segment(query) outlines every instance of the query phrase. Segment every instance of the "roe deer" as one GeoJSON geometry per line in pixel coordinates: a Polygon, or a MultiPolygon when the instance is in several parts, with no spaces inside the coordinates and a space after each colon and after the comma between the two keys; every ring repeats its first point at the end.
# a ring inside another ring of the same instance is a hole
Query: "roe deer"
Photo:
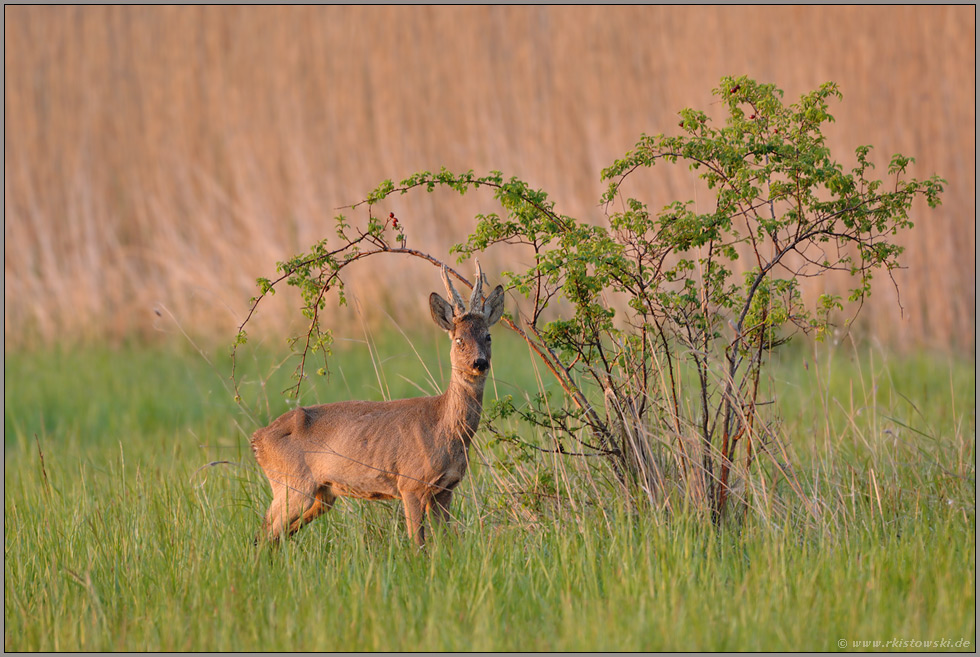
{"type": "Polygon", "coordinates": [[[468,448],[481,418],[484,388],[491,357],[490,327],[500,319],[504,308],[503,288],[498,285],[484,302],[482,294],[483,274],[477,261],[477,273],[468,309],[449,279],[446,267],[441,273],[452,303],[433,292],[428,299],[434,322],[447,331],[452,342],[451,357],[452,374],[448,388],[442,395],[382,402],[350,401],[294,409],[252,435],[251,446],[270,483],[273,495],[260,535],[276,541],[285,531],[289,534],[329,510],[338,495],[375,500],[401,498],[409,535],[421,547],[424,543],[423,512],[443,523],[447,520],[453,491],[464,475],[468,464],[468,448]]]}

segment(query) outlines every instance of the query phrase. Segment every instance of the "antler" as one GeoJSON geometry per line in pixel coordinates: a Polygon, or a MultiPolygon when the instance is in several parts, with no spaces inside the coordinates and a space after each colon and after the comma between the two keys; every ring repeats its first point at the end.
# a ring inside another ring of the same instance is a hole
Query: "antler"
{"type": "Polygon", "coordinates": [[[454,314],[458,316],[465,314],[466,310],[465,305],[462,298],[453,286],[449,278],[448,269],[444,264],[442,271],[442,277],[451,300],[454,310],[454,314]]]}
{"type": "Polygon", "coordinates": [[[470,313],[483,313],[483,299],[482,295],[483,275],[482,269],[477,259],[475,259],[476,267],[476,279],[474,283],[470,303],[470,313]]]}
{"type": "Polygon", "coordinates": [[[451,300],[454,309],[454,313],[457,317],[467,313],[483,313],[483,300],[482,291],[484,276],[478,260],[475,260],[476,264],[476,279],[473,285],[468,312],[462,297],[456,290],[452,284],[448,273],[448,269],[444,264],[442,272],[442,277],[451,300]]]}

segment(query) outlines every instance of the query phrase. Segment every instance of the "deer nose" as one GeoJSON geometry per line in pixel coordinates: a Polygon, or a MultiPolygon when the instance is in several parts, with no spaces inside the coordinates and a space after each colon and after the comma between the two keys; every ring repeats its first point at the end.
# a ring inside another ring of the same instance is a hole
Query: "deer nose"
{"type": "Polygon", "coordinates": [[[473,367],[480,372],[485,372],[489,367],[489,362],[483,358],[476,359],[473,364],[473,367]]]}

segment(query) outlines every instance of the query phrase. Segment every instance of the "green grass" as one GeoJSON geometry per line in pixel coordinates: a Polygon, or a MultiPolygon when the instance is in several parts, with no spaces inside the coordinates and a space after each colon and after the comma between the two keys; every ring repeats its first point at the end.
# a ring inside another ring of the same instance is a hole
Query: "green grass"
{"type": "MultiPolygon", "coordinates": [[[[975,650],[975,376],[972,362],[918,355],[902,357],[865,350],[790,351],[772,367],[773,389],[798,478],[818,512],[815,519],[785,484],[769,482],[784,503],[771,513],[748,513],[742,524],[711,525],[693,513],[662,514],[623,502],[603,484],[568,495],[562,481],[579,481],[549,458],[515,466],[504,447],[476,449],[481,460],[462,483],[454,511],[459,520],[419,555],[406,536],[399,504],[345,501],[276,551],[256,551],[251,542],[270,495],[245,440],[255,426],[288,407],[276,392],[288,384],[288,366],[260,385],[273,360],[267,354],[243,360],[241,393],[253,415],[235,405],[224,356],[213,356],[214,368],[187,348],[125,347],[5,355],[5,649],[15,651],[116,650],[193,651],[834,650],[843,641],[966,641],[975,650]],[[550,496],[512,495],[528,474],[555,482],[550,496]]],[[[444,337],[415,342],[433,377],[429,383],[403,337],[385,335],[373,362],[364,344],[339,349],[330,382],[314,383],[304,400],[414,395],[445,380],[444,337]]],[[[500,395],[535,387],[535,372],[520,345],[502,335],[495,343],[496,390],[500,395]]]]}

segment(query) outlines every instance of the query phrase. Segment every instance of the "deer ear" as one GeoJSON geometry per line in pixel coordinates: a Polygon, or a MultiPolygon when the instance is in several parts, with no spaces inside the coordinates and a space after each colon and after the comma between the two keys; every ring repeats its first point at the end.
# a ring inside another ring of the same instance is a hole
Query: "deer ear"
{"type": "Polygon", "coordinates": [[[502,316],[504,309],[504,291],[501,285],[497,285],[483,304],[483,312],[486,317],[487,325],[489,327],[493,326],[502,316]]]}
{"type": "Polygon", "coordinates": [[[451,331],[454,326],[453,320],[454,314],[452,306],[438,294],[434,292],[430,294],[429,301],[430,309],[432,317],[435,323],[446,331],[451,331]]]}

